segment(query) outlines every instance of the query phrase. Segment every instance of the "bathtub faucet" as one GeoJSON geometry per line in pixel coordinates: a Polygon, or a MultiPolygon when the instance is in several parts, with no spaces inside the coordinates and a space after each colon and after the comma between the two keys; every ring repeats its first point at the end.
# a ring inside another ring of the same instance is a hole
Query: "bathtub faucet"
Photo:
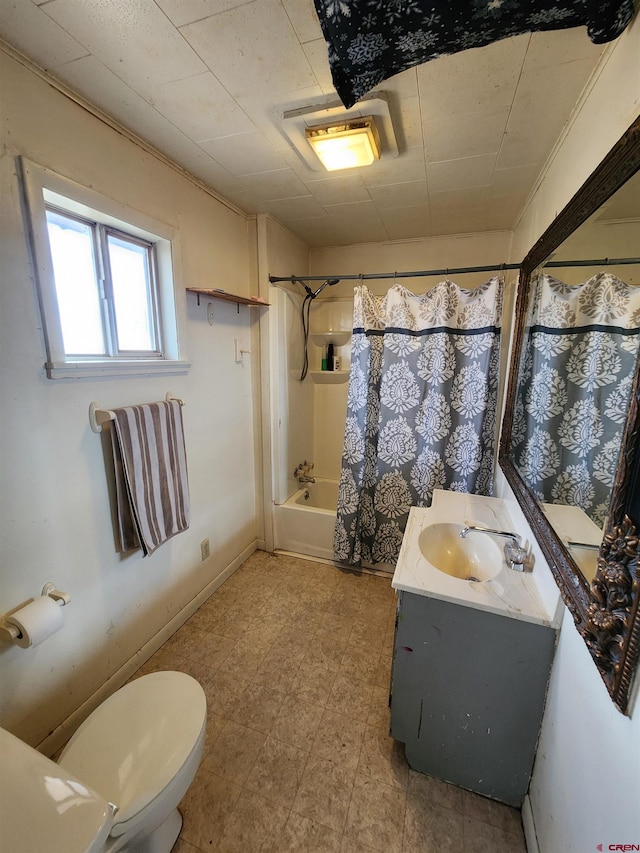
{"type": "Polygon", "coordinates": [[[300,484],[307,483],[315,483],[315,479],[308,474],[314,468],[314,463],[308,463],[306,460],[298,465],[294,472],[294,476],[300,484]]]}
{"type": "Polygon", "coordinates": [[[504,552],[506,560],[511,569],[522,572],[525,570],[525,562],[527,555],[526,549],[521,546],[521,537],[517,534],[511,532],[498,530],[478,525],[466,525],[461,530],[459,536],[464,539],[470,531],[476,531],[503,537],[509,540],[505,543],[504,552]]]}

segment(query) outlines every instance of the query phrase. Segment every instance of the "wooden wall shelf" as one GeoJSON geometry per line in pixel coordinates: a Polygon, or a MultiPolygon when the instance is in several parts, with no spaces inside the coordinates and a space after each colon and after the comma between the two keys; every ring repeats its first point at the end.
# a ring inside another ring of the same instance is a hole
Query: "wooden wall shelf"
{"type": "Polygon", "coordinates": [[[226,301],[230,301],[239,305],[241,304],[258,307],[268,307],[270,304],[254,297],[246,297],[233,294],[222,290],[214,289],[192,288],[190,287],[185,289],[189,292],[196,293],[198,298],[198,304],[200,304],[200,296],[226,301]]]}

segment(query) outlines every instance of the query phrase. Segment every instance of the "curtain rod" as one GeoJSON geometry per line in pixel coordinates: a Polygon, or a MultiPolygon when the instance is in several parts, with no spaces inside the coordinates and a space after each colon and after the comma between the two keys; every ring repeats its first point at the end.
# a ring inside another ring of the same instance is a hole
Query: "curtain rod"
{"type": "MultiPolygon", "coordinates": [[[[272,285],[280,282],[295,283],[299,281],[324,281],[328,279],[337,278],[342,281],[349,280],[361,281],[379,279],[395,279],[411,277],[419,277],[439,275],[457,275],[465,273],[485,272],[520,269],[521,264],[510,264],[503,263],[491,265],[436,269],[405,272],[352,274],[331,276],[326,275],[318,276],[298,276],[294,275],[283,277],[269,275],[269,280],[272,285]]],[[[553,261],[543,264],[543,268],[552,267],[597,266],[632,264],[640,264],[640,258],[606,258],[604,259],[553,261]]]]}

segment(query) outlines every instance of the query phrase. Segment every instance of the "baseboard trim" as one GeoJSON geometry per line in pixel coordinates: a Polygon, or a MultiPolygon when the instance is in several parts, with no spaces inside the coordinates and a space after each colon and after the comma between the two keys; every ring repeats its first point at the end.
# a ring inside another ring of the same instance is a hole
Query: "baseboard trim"
{"type": "Polygon", "coordinates": [[[533,814],[529,795],[526,794],[522,806],[521,813],[526,845],[527,853],[539,853],[539,848],[536,835],[533,814]]]}
{"type": "Polygon", "coordinates": [[[360,566],[351,565],[326,558],[278,548],[272,553],[295,557],[306,561],[318,563],[325,565],[332,566],[343,571],[348,571],[357,574],[368,574],[383,577],[389,579],[393,576],[393,571],[381,570],[369,564],[364,563],[360,566]]]}
{"type": "Polygon", "coordinates": [[[235,571],[258,548],[255,540],[247,547],[213,579],[140,649],[128,660],[103,684],[42,741],[35,749],[50,757],[57,753],[88,715],[114,692],[126,683],[129,679],[196,611],[235,571]]]}

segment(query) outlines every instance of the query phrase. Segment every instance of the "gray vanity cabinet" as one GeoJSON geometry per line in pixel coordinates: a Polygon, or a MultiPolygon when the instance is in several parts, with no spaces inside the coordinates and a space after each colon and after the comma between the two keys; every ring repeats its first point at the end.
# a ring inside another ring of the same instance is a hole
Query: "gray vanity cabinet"
{"type": "Polygon", "coordinates": [[[519,808],[528,789],[539,732],[556,636],[552,628],[421,595],[399,591],[390,700],[392,737],[405,744],[408,763],[414,769],[519,808]]]}

